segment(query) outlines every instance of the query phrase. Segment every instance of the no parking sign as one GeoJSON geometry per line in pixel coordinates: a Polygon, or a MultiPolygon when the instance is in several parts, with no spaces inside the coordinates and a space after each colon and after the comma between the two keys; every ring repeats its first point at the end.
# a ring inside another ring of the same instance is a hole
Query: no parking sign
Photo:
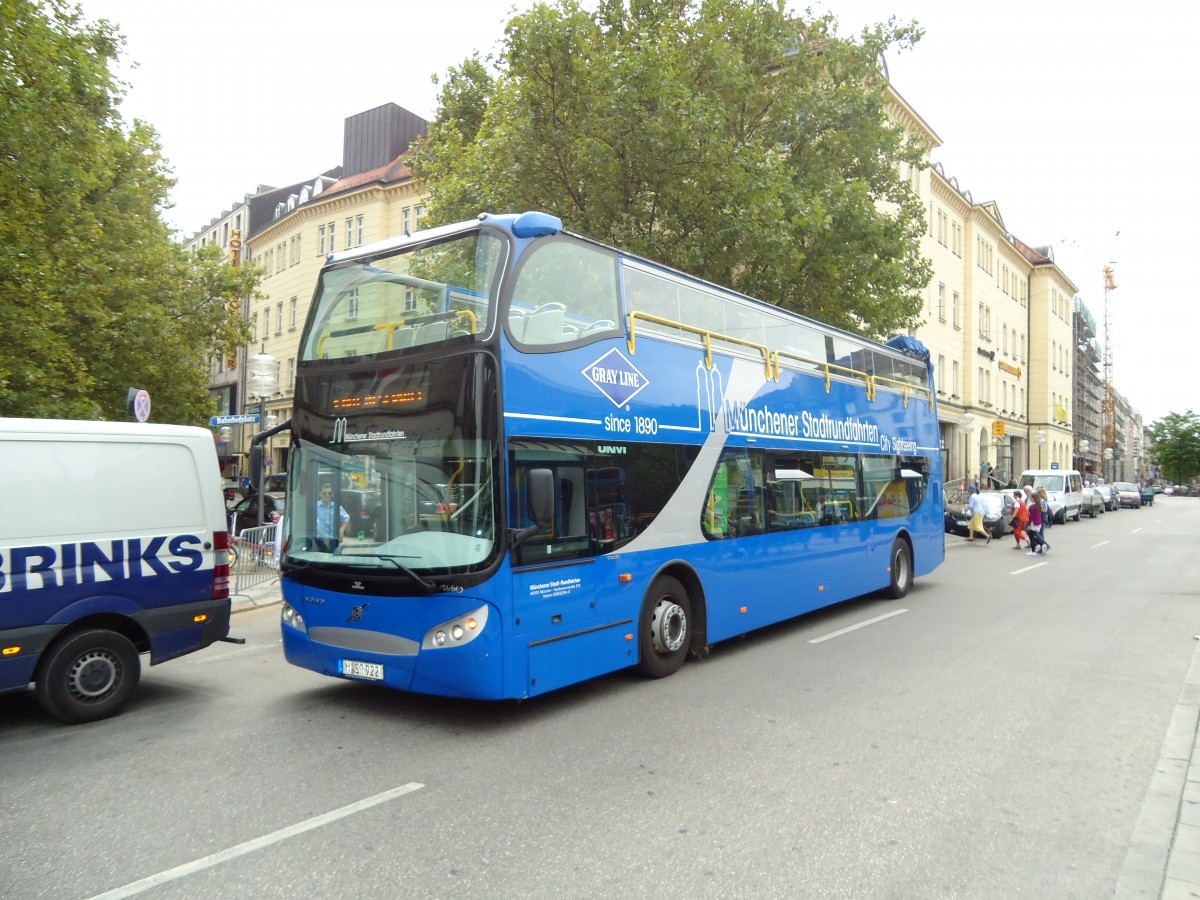
{"type": "Polygon", "coordinates": [[[127,407],[134,415],[138,422],[144,422],[148,420],[151,410],[151,401],[149,393],[143,389],[137,389],[130,387],[127,393],[127,407]]]}

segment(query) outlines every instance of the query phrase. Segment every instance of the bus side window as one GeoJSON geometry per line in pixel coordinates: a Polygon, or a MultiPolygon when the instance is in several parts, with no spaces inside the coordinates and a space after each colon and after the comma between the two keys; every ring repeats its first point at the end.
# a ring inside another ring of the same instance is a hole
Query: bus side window
{"type": "Polygon", "coordinates": [[[702,529],[707,536],[714,539],[763,533],[764,528],[764,486],[762,476],[762,452],[742,450],[726,450],[716,468],[702,517],[702,529]]]}

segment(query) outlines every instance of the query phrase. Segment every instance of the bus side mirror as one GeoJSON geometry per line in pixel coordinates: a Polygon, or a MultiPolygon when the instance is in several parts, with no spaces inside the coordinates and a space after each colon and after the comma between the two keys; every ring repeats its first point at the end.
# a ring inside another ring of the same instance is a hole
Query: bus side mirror
{"type": "Polygon", "coordinates": [[[533,468],[526,472],[527,513],[535,523],[524,528],[510,530],[510,536],[514,547],[543,530],[552,521],[554,504],[554,479],[552,471],[547,468],[533,468]]]}
{"type": "Polygon", "coordinates": [[[552,471],[547,468],[537,468],[527,471],[527,494],[530,516],[541,528],[550,523],[552,516],[554,496],[552,471]]]}

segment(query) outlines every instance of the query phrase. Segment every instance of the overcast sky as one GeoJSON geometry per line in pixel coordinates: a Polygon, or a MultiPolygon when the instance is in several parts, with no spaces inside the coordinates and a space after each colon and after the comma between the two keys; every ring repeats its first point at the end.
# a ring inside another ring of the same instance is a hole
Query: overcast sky
{"type": "MultiPolygon", "coordinates": [[[[846,32],[892,17],[918,20],[927,33],[915,50],[887,57],[893,85],[943,140],[933,157],[978,202],[996,200],[1008,230],[1030,246],[1048,245],[1103,329],[1102,265],[1113,261],[1119,288],[1109,295],[1114,383],[1150,423],[1168,413],[1200,408],[1199,380],[1182,363],[1194,358],[1200,323],[1190,272],[1197,250],[1192,215],[1200,207],[1195,169],[1200,156],[1192,107],[1197,85],[1193,56],[1200,7],[1156,0],[1136,4],[1063,0],[972,4],[957,0],[813,0],[814,9],[834,11],[846,32]]],[[[180,4],[149,0],[79,0],[87,18],[112,20],[127,39],[124,79],[132,84],[123,111],[126,119],[143,118],[157,129],[177,181],[169,221],[190,236],[260,183],[278,186],[302,180],[340,163],[344,118],[390,101],[430,119],[437,103],[432,78],[475,51],[495,51],[511,10],[528,8],[533,0],[359,0],[333,5],[222,0],[180,4]]]]}

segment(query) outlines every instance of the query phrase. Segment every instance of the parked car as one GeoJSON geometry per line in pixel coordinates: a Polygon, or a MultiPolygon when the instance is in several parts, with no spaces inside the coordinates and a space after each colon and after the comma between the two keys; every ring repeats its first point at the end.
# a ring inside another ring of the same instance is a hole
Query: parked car
{"type": "Polygon", "coordinates": [[[259,521],[259,494],[251,494],[242,498],[230,510],[230,531],[235,534],[239,534],[246,529],[276,522],[284,514],[285,502],[284,495],[276,493],[264,493],[263,498],[263,521],[259,521]]]}
{"type": "Polygon", "coordinates": [[[1140,492],[1142,504],[1148,506],[1153,505],[1154,499],[1154,489],[1149,485],[1142,485],[1140,488],[1140,492]]]}
{"type": "Polygon", "coordinates": [[[1106,507],[1098,488],[1093,486],[1084,486],[1082,490],[1082,514],[1094,518],[1099,514],[1105,512],[1106,507]]]}
{"type": "Polygon", "coordinates": [[[1113,486],[1117,492],[1120,506],[1132,508],[1140,508],[1142,504],[1141,492],[1137,485],[1129,482],[1116,482],[1113,486]]]}
{"type": "Polygon", "coordinates": [[[1099,493],[1103,501],[1105,511],[1110,512],[1120,509],[1119,498],[1115,489],[1114,485],[1106,483],[1095,486],[1095,490],[1099,493]]]}
{"type": "MultiPolygon", "coordinates": [[[[984,527],[994,538],[1000,538],[1013,530],[1008,522],[1012,519],[1014,506],[1012,492],[984,491],[979,494],[987,510],[984,515],[984,527]]],[[[945,532],[967,536],[970,516],[966,511],[969,493],[947,493],[944,508],[945,532]]]]}

